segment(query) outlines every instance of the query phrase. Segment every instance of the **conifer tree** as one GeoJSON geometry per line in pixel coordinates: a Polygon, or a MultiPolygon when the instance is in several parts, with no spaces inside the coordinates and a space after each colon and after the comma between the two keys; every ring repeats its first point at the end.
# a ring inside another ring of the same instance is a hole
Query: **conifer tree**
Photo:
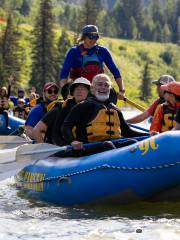
{"type": "Polygon", "coordinates": [[[29,2],[28,0],[23,0],[22,4],[20,8],[20,13],[25,16],[27,16],[28,15],[30,11],[30,7],[29,2]]]}
{"type": "Polygon", "coordinates": [[[167,43],[172,41],[171,40],[172,35],[170,30],[168,24],[165,24],[163,28],[163,42],[167,43]]]}
{"type": "Polygon", "coordinates": [[[1,51],[1,64],[2,68],[1,77],[1,83],[5,84],[10,75],[14,75],[14,76],[16,80],[16,85],[19,85],[20,79],[20,74],[21,66],[20,59],[21,49],[19,45],[19,39],[18,34],[15,23],[15,20],[12,13],[10,13],[7,20],[7,26],[6,26],[4,34],[2,38],[1,51]]]}
{"type": "Polygon", "coordinates": [[[177,21],[177,43],[180,44],[180,16],[177,21]]]}
{"type": "Polygon", "coordinates": [[[143,27],[144,17],[143,5],[142,0],[132,0],[130,1],[132,5],[132,16],[133,16],[137,27],[137,31],[141,32],[139,31],[141,31],[143,27]]]}
{"type": "MultiPolygon", "coordinates": [[[[59,73],[61,71],[64,60],[65,57],[67,52],[71,46],[71,42],[67,33],[64,28],[62,32],[62,33],[59,39],[57,46],[57,73],[59,73]]],[[[57,78],[58,80],[58,75],[57,78]]]]}
{"type": "Polygon", "coordinates": [[[52,1],[50,0],[41,0],[40,5],[40,9],[33,32],[33,36],[34,40],[33,39],[32,60],[32,76],[30,81],[30,85],[34,86],[39,90],[37,91],[42,91],[42,89],[45,83],[51,81],[55,81],[57,75],[56,71],[55,54],[55,46],[54,39],[53,24],[52,5],[52,1]]]}
{"type": "Polygon", "coordinates": [[[137,39],[138,37],[138,31],[136,22],[134,18],[135,17],[131,17],[129,23],[129,27],[131,39],[137,39]]]}
{"type": "Polygon", "coordinates": [[[85,0],[81,10],[80,12],[79,23],[79,29],[83,28],[81,27],[88,24],[92,24],[96,25],[97,23],[97,19],[102,7],[102,0],[85,0]]]}
{"type": "Polygon", "coordinates": [[[140,98],[140,99],[145,101],[149,99],[148,98],[152,95],[151,90],[151,76],[150,65],[150,61],[148,60],[145,65],[144,68],[142,75],[141,93],[140,98]]]}

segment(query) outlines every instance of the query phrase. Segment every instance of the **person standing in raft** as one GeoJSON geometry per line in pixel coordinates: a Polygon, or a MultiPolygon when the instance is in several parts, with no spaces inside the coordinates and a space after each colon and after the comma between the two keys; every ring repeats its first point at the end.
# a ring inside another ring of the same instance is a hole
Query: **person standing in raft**
{"type": "Polygon", "coordinates": [[[60,145],[61,146],[67,144],[67,143],[63,138],[61,132],[61,127],[64,121],[64,120],[74,106],[78,104],[79,102],[84,101],[87,97],[90,89],[91,83],[86,79],[82,77],[78,78],[71,84],[70,89],[70,95],[72,96],[65,100],[66,101],[45,114],[45,115],[37,124],[33,129],[33,135],[35,140],[39,143],[47,142],[48,143],[52,143],[56,145],[60,145]]]}
{"type": "Polygon", "coordinates": [[[111,88],[110,98],[116,105],[118,95],[124,98],[125,90],[122,78],[120,72],[115,63],[108,49],[104,47],[97,44],[99,37],[98,27],[94,25],[87,25],[82,28],[80,37],[78,40],[78,44],[70,49],[65,59],[60,75],[60,80],[61,94],[66,98],[68,87],[68,77],[73,81],[79,77],[84,77],[91,82],[94,76],[100,73],[104,72],[103,66],[104,62],[114,77],[119,89],[117,94],[113,88],[111,88]]]}
{"type": "MultiPolygon", "coordinates": [[[[118,139],[122,137],[128,137],[132,138],[138,136],[143,136],[148,134],[141,133],[130,129],[125,120],[120,109],[109,100],[109,96],[112,83],[109,77],[105,74],[98,74],[93,78],[92,83],[91,89],[92,93],[92,97],[90,97],[85,101],[80,103],[73,108],[64,121],[61,129],[64,137],[67,142],[72,145],[75,150],[81,150],[81,155],[87,155],[108,150],[123,146],[119,143],[112,144],[111,140],[118,139]],[[87,149],[83,149],[83,143],[94,142],[98,141],[106,141],[91,148],[87,149]]],[[[135,142],[134,138],[130,141],[123,144],[128,145],[135,142]]]]}

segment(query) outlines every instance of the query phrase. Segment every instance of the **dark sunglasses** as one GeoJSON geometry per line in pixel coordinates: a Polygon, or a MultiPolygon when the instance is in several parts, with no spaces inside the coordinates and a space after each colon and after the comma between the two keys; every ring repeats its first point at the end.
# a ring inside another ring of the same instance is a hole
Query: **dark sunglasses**
{"type": "Polygon", "coordinates": [[[52,93],[57,94],[58,94],[58,90],[57,89],[53,90],[49,89],[47,90],[48,94],[54,94],[52,93]]]}
{"type": "Polygon", "coordinates": [[[99,35],[97,34],[87,34],[87,37],[91,40],[98,40],[99,39],[99,35]]]}

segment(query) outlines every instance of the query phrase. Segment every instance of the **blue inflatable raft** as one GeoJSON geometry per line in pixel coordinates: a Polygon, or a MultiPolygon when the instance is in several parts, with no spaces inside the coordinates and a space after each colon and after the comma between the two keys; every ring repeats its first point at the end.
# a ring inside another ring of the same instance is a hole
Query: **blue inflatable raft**
{"type": "Polygon", "coordinates": [[[25,121],[19,118],[15,117],[11,115],[9,115],[9,124],[10,128],[9,130],[6,126],[6,124],[5,120],[4,115],[0,114],[0,135],[8,135],[15,131],[17,128],[18,130],[18,127],[25,124],[25,121]]]}
{"type": "Polygon", "coordinates": [[[151,199],[160,200],[180,199],[180,131],[170,131],[147,139],[126,147],[79,158],[60,158],[51,156],[45,159],[38,160],[22,169],[15,177],[17,186],[27,196],[31,198],[49,202],[65,206],[69,206],[87,204],[117,204],[126,203],[139,200],[151,199]]]}

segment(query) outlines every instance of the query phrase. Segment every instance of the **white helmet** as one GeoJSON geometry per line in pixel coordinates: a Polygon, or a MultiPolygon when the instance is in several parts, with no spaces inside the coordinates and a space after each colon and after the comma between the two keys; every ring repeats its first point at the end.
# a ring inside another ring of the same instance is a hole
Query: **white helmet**
{"type": "Polygon", "coordinates": [[[89,90],[91,85],[90,81],[83,77],[79,77],[81,78],[78,78],[74,81],[73,81],[70,87],[70,94],[73,95],[74,87],[75,89],[76,84],[81,84],[86,85],[89,90]]]}

